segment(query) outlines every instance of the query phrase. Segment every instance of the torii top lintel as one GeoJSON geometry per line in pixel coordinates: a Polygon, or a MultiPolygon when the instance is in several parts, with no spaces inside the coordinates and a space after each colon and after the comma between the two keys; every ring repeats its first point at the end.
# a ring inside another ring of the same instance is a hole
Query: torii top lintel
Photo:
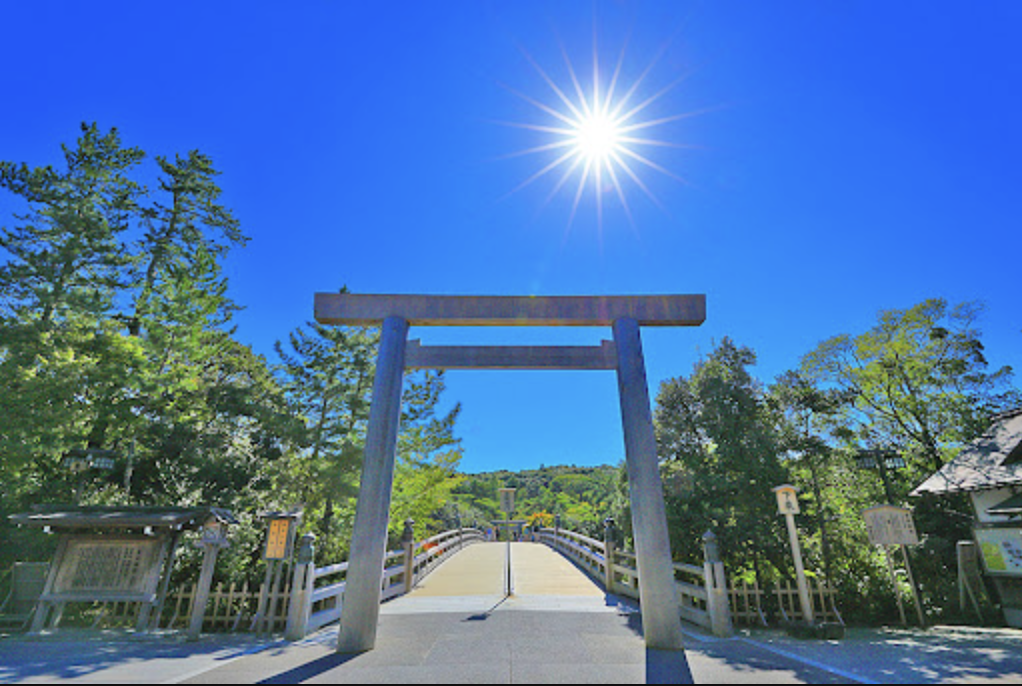
{"type": "Polygon", "coordinates": [[[315,318],[320,324],[368,326],[377,325],[388,317],[400,316],[413,326],[611,326],[616,319],[633,318],[641,326],[699,326],[705,321],[706,311],[705,295],[575,296],[471,296],[316,293],[315,298],[315,318]]]}

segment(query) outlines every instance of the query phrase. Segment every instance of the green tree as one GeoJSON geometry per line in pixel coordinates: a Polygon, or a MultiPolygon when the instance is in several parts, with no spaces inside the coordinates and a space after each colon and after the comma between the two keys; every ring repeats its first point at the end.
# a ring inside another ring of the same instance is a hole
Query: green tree
{"type": "Polygon", "coordinates": [[[839,533],[844,531],[841,518],[856,518],[871,496],[870,488],[862,489],[862,475],[856,473],[850,452],[838,449],[831,434],[836,430],[835,418],[852,398],[837,389],[821,390],[795,370],[780,375],[771,387],[769,399],[777,408],[778,434],[785,463],[795,483],[802,491],[801,506],[804,514],[815,522],[815,530],[803,539],[808,553],[818,539],[819,553],[827,581],[833,583],[849,568],[848,564],[838,564],[837,560],[848,561],[858,543],[839,533]]]}
{"type": "Polygon", "coordinates": [[[456,472],[462,456],[460,440],[454,436],[454,428],[461,409],[458,403],[444,415],[437,416],[436,411],[445,387],[443,372],[430,371],[419,374],[408,382],[403,397],[402,428],[399,438],[390,521],[391,536],[396,538],[400,536],[404,520],[413,519],[417,524],[416,530],[419,537],[440,531],[444,526],[443,509],[460,480],[456,472]]]}
{"type": "Polygon", "coordinates": [[[137,148],[123,148],[116,128],[103,135],[95,124],[85,125],[75,147],[63,146],[65,170],[0,161],[0,186],[26,203],[28,211],[14,217],[18,225],[0,227],[0,244],[9,258],[0,267],[0,290],[4,295],[4,311],[0,323],[0,446],[8,478],[16,478],[30,461],[41,455],[59,458],[67,449],[87,442],[96,413],[95,396],[120,395],[111,389],[123,388],[137,361],[139,350],[118,340],[109,321],[118,295],[127,285],[126,269],[130,262],[121,242],[144,190],[129,175],[145,154],[137,148]]]}
{"type": "Polygon", "coordinates": [[[353,513],[347,502],[356,495],[373,379],[375,372],[375,355],[379,340],[378,329],[359,327],[331,327],[311,323],[292,332],[288,338],[289,350],[278,341],[275,347],[281,362],[277,369],[293,411],[302,420],[301,429],[294,444],[297,450],[277,478],[281,491],[306,507],[308,520],[315,520],[321,549],[329,548],[338,556],[353,513]],[[341,520],[337,518],[339,507],[343,516],[341,520]]]}
{"type": "Polygon", "coordinates": [[[698,362],[690,378],[678,377],[662,383],[656,400],[655,425],[659,455],[664,464],[668,510],[674,551],[698,550],[697,542],[708,528],[717,534],[730,569],[737,570],[753,567],[758,575],[766,572],[761,563],[768,560],[782,570],[788,566],[781,553],[783,538],[777,525],[776,506],[772,488],[788,480],[780,461],[779,444],[774,430],[775,424],[760,383],[747,370],[757,360],[753,351],[725,337],[708,357],[698,362]]]}
{"type": "MultiPolygon", "coordinates": [[[[281,361],[277,371],[295,415],[303,422],[288,461],[281,463],[276,480],[279,497],[293,500],[280,506],[302,503],[306,509],[306,521],[312,522],[321,540],[317,544],[325,558],[343,559],[353,523],[379,340],[379,329],[370,327],[332,327],[312,323],[291,333],[287,348],[279,341],[276,348],[281,361]]],[[[456,482],[455,473],[462,452],[453,431],[461,406],[457,405],[442,417],[436,414],[445,387],[443,375],[431,371],[409,375],[405,383],[391,513],[391,532],[399,537],[405,518],[416,519],[420,536],[435,514],[442,511],[456,482]]]]}
{"type": "MultiPolygon", "coordinates": [[[[834,442],[852,455],[864,449],[877,449],[902,457],[907,467],[886,474],[890,495],[881,490],[879,475],[866,471],[849,475],[849,481],[859,486],[861,508],[887,497],[904,504],[912,488],[953,458],[962,447],[986,429],[990,414],[1019,404],[1020,394],[1010,386],[1012,371],[1008,366],[990,372],[977,324],[983,308],[975,302],[951,306],[943,299],[928,299],[910,308],[881,311],[875,326],[858,335],[843,334],[824,341],[802,359],[801,374],[817,388],[840,392],[849,399],[835,416],[834,442]],[[872,502],[862,502],[861,494],[870,493],[872,502]]],[[[970,537],[970,506],[963,496],[924,499],[916,504],[914,518],[924,543],[913,551],[913,564],[930,614],[939,616],[951,610],[955,603],[955,542],[970,537]]],[[[860,546],[866,542],[861,525],[856,533],[860,546]]],[[[860,519],[857,512],[849,512],[848,521],[860,519]]]]}
{"type": "Polygon", "coordinates": [[[61,463],[70,450],[85,447],[116,450],[117,469],[95,479],[85,496],[86,503],[211,504],[253,510],[267,499],[267,466],[285,452],[292,421],[265,361],[235,340],[231,320],[236,310],[219,264],[230,247],[245,243],[238,224],[221,200],[211,159],[195,151],[172,162],[157,156],[156,190],[143,184],[140,166],[146,155],[138,148],[124,148],[116,128],[105,133],[93,124],[84,126],[75,146],[63,146],[65,169],[0,162],[0,186],[26,204],[27,211],[14,217],[16,225],[0,227],[0,247],[6,260],[0,267],[0,477],[4,513],[36,503],[67,503],[76,482],[61,463]]]}
{"type": "Polygon", "coordinates": [[[163,174],[159,182],[159,189],[170,198],[167,205],[158,198],[141,212],[145,233],[138,243],[137,271],[134,275],[135,294],[132,312],[124,318],[132,334],[138,335],[142,326],[142,320],[149,312],[150,303],[164,275],[192,267],[202,270],[202,261],[223,257],[231,247],[245,245],[248,240],[231,212],[219,203],[221,191],[213,180],[220,174],[214,168],[210,158],[194,149],[184,158],[177,156],[173,162],[164,157],[156,157],[157,162],[163,174]]]}
{"type": "Polygon", "coordinates": [[[62,146],[66,168],[62,171],[49,166],[31,169],[26,163],[0,162],[0,187],[23,199],[30,211],[15,217],[21,225],[0,228],[0,245],[11,257],[0,269],[0,278],[8,309],[20,320],[36,323],[45,331],[54,323],[90,317],[93,321],[109,314],[119,291],[126,287],[125,268],[131,261],[121,242],[137,210],[143,188],[129,177],[132,170],[145,156],[139,148],[123,148],[116,128],[103,135],[95,124],[81,126],[82,134],[75,147],[62,146]]]}
{"type": "Polygon", "coordinates": [[[983,309],[976,303],[963,303],[950,308],[944,299],[930,299],[905,310],[882,310],[874,327],[858,336],[843,334],[824,341],[802,359],[802,374],[819,386],[837,389],[854,398],[844,409],[846,427],[869,447],[889,447],[901,452],[908,462],[912,480],[919,481],[943,466],[964,444],[985,430],[990,414],[1018,402],[1018,394],[1008,386],[1013,372],[1009,366],[990,372],[976,323],[983,309]]]}

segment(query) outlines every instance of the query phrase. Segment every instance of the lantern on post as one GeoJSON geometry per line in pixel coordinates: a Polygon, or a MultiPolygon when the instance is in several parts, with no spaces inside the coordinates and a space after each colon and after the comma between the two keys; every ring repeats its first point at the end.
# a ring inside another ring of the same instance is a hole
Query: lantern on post
{"type": "Polygon", "coordinates": [[[227,512],[213,507],[210,517],[204,522],[197,545],[203,549],[204,555],[202,567],[193,603],[189,629],[187,635],[190,640],[198,639],[201,631],[216,561],[219,551],[224,548],[229,547],[228,536],[228,525],[237,521],[227,512]]]}

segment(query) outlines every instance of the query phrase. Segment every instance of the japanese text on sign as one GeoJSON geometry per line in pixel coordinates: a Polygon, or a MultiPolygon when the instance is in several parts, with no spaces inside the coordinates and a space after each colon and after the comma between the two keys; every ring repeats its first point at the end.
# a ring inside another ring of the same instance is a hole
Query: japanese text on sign
{"type": "Polygon", "coordinates": [[[270,522],[266,548],[265,559],[270,560],[281,560],[286,559],[290,526],[292,521],[288,519],[275,519],[270,522]]]}
{"type": "Polygon", "coordinates": [[[862,514],[865,520],[870,543],[874,545],[917,545],[919,541],[910,509],[888,505],[883,505],[864,510],[862,514]]]}
{"type": "Polygon", "coordinates": [[[775,488],[774,491],[777,497],[779,514],[786,515],[795,515],[800,514],[800,510],[797,495],[797,489],[793,486],[786,484],[775,488]]]}

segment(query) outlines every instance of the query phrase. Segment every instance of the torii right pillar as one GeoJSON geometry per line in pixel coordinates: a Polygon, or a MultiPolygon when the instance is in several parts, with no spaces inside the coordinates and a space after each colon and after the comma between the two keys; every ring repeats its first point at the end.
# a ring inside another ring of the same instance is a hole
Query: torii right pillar
{"type": "Polygon", "coordinates": [[[639,590],[645,640],[649,648],[664,650],[683,650],[683,643],[680,610],[672,560],[661,479],[659,473],[652,417],[638,322],[630,317],[614,320],[613,331],[617,354],[617,374],[620,398],[633,529],[637,561],[639,590]]]}

